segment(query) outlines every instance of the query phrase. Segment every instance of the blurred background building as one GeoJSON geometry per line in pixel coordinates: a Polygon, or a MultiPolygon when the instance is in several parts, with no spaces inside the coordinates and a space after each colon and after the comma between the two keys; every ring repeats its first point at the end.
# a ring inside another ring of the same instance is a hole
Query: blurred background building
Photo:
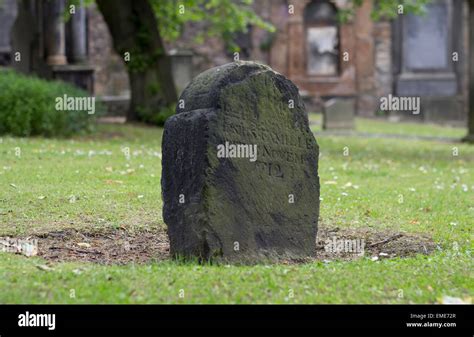
{"type": "MultiPolygon", "coordinates": [[[[393,96],[415,96],[421,98],[421,113],[417,115],[398,111],[389,113],[392,118],[404,118],[430,122],[465,123],[467,117],[468,81],[468,15],[467,0],[435,0],[429,5],[425,16],[399,15],[397,19],[374,22],[370,15],[375,2],[367,0],[350,21],[341,25],[338,13],[349,5],[347,0],[257,0],[254,5],[256,13],[276,27],[276,32],[272,33],[250,26],[248,32],[235,35],[235,41],[240,48],[239,59],[261,61],[288,77],[298,85],[310,111],[321,112],[328,102],[355,115],[369,117],[386,114],[379,111],[381,97],[393,96]],[[294,5],[294,12],[289,13],[289,5],[294,5]]],[[[126,111],[129,98],[128,75],[122,60],[113,49],[111,36],[101,14],[94,5],[84,8],[76,7],[76,13],[68,20],[64,19],[65,0],[36,1],[32,0],[1,0],[0,5],[0,65],[11,67],[25,73],[33,73],[45,78],[59,79],[73,83],[89,91],[107,103],[111,114],[122,114],[126,111]]],[[[233,61],[234,55],[220,39],[214,38],[198,44],[193,40],[193,32],[203,28],[197,23],[189,23],[179,41],[167,45],[168,51],[172,56],[175,81],[179,91],[196,75],[206,69],[233,61]]]]}

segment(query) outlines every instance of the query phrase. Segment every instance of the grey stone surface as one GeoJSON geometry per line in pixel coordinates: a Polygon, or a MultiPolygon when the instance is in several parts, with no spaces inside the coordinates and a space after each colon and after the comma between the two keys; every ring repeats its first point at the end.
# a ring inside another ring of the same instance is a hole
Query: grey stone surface
{"type": "Polygon", "coordinates": [[[466,121],[466,116],[464,112],[463,106],[463,102],[461,97],[453,96],[451,97],[422,97],[421,102],[422,111],[424,114],[424,121],[429,122],[440,123],[456,121],[466,121]]]}
{"type": "Polygon", "coordinates": [[[172,64],[173,77],[178,94],[181,94],[182,92],[191,81],[193,77],[193,53],[189,51],[184,51],[172,50],[170,53],[172,64]]]}
{"type": "Polygon", "coordinates": [[[469,58],[467,54],[466,28],[468,13],[463,8],[468,2],[450,0],[435,0],[427,6],[427,12],[425,16],[403,15],[393,22],[393,40],[392,57],[394,84],[394,95],[406,97],[421,97],[421,113],[417,115],[402,111],[391,113],[400,116],[404,119],[431,122],[462,121],[466,119],[467,87],[467,72],[466,62],[469,58]],[[452,60],[453,52],[458,52],[458,61],[452,60]]]}
{"type": "Polygon", "coordinates": [[[17,16],[11,31],[11,43],[12,59],[10,65],[13,68],[17,71],[28,73],[32,71],[36,55],[34,51],[35,40],[38,35],[37,27],[38,23],[29,5],[31,3],[24,1],[16,1],[17,5],[17,16]],[[15,61],[15,54],[19,52],[20,57],[20,61],[15,61]]]}
{"type": "Polygon", "coordinates": [[[467,118],[463,105],[463,98],[460,96],[443,96],[435,97],[426,96],[420,98],[420,114],[415,114],[411,111],[391,111],[389,115],[397,120],[414,122],[441,123],[444,125],[464,126],[467,118]]]}
{"type": "Polygon", "coordinates": [[[16,0],[4,0],[0,2],[0,66],[7,66],[11,64],[13,57],[13,53],[11,40],[12,36],[12,29],[18,13],[17,5],[16,0]]]}
{"type": "Polygon", "coordinates": [[[456,95],[458,91],[458,84],[454,73],[449,73],[440,75],[434,74],[426,75],[422,74],[420,75],[404,74],[399,77],[396,86],[396,91],[399,96],[445,96],[456,95]]]}
{"type": "Polygon", "coordinates": [[[318,146],[309,128],[307,116],[296,86],[284,77],[265,66],[251,62],[238,62],[211,69],[197,76],[183,92],[180,99],[184,107],[178,105],[177,114],[166,121],[162,149],[162,172],[163,218],[169,229],[171,255],[204,260],[254,263],[259,261],[302,258],[314,255],[319,209],[318,146]],[[218,156],[218,147],[227,142],[231,144],[257,145],[256,162],[246,158],[222,158],[218,156]],[[294,101],[293,109],[290,100],[294,101]]]}
{"type": "Polygon", "coordinates": [[[0,65],[4,65],[10,62],[11,56],[11,31],[15,20],[17,15],[17,7],[16,0],[4,0],[0,2],[0,65]]]}
{"type": "Polygon", "coordinates": [[[354,99],[350,98],[335,98],[326,102],[324,107],[323,120],[323,129],[353,129],[355,126],[354,113],[355,115],[355,103],[354,99]]]}
{"type": "Polygon", "coordinates": [[[404,46],[404,57],[406,69],[413,70],[422,70],[445,69],[448,67],[448,47],[450,31],[450,27],[448,13],[448,1],[438,1],[427,6],[427,12],[425,16],[409,15],[406,17],[404,46]]]}
{"type": "Polygon", "coordinates": [[[70,23],[71,39],[70,48],[71,46],[71,61],[74,63],[81,63],[87,61],[87,33],[86,18],[87,12],[84,6],[83,0],[80,0],[77,5],[75,10],[75,14],[71,15],[70,23]]]}
{"type": "Polygon", "coordinates": [[[51,0],[44,3],[44,16],[45,28],[44,34],[46,51],[47,57],[46,62],[50,65],[63,65],[67,63],[66,56],[65,26],[63,16],[62,18],[65,6],[64,0],[51,0]]]}
{"type": "Polygon", "coordinates": [[[309,75],[330,76],[336,76],[338,71],[339,55],[337,48],[338,44],[338,30],[336,26],[330,26],[326,27],[311,27],[307,29],[307,71],[309,75]]]}
{"type": "Polygon", "coordinates": [[[386,96],[392,92],[393,88],[392,65],[391,53],[392,49],[390,23],[385,21],[376,23],[375,30],[375,85],[377,98],[378,97],[386,96]]]}

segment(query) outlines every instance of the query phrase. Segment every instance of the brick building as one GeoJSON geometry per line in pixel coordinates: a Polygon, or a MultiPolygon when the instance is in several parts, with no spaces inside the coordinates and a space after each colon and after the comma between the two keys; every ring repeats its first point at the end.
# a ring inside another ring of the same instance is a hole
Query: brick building
{"type": "MultiPolygon", "coordinates": [[[[395,96],[415,96],[421,99],[421,113],[417,115],[397,111],[390,114],[423,121],[464,122],[467,117],[468,16],[467,1],[453,0],[435,0],[427,8],[427,15],[420,17],[403,14],[392,20],[372,21],[370,14],[374,5],[373,0],[365,0],[350,21],[342,25],[338,19],[338,13],[349,5],[348,0],[257,0],[254,5],[256,13],[276,27],[276,33],[270,33],[250,26],[248,33],[236,35],[236,42],[242,48],[238,56],[243,60],[256,60],[267,64],[288,77],[297,84],[310,109],[314,111],[321,110],[327,100],[344,100],[351,103],[344,105],[360,116],[374,116],[380,112],[380,97],[395,96]]],[[[111,38],[104,20],[95,5],[83,10],[83,14],[66,23],[56,19],[64,4],[63,0],[38,1],[26,0],[5,0],[0,12],[0,62],[26,72],[35,72],[43,76],[72,81],[111,101],[125,102],[129,91],[127,73],[120,57],[113,51],[111,38]],[[20,49],[24,58],[21,64],[15,62],[13,54],[20,49]],[[26,22],[30,29],[24,28],[26,22]]],[[[186,50],[192,52],[192,76],[206,69],[233,61],[234,55],[228,52],[224,43],[216,38],[208,39],[205,43],[197,44],[193,41],[193,32],[203,27],[195,23],[186,27],[182,39],[167,45],[169,53],[186,50]]]]}

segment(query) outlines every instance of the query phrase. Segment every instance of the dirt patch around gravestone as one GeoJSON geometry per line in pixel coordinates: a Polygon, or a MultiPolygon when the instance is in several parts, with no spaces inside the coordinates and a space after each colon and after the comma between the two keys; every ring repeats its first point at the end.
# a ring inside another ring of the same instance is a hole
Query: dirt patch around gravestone
{"type": "Polygon", "coordinates": [[[318,229],[317,244],[317,252],[316,259],[324,261],[341,260],[354,260],[364,256],[369,257],[373,260],[388,258],[405,257],[413,256],[417,254],[430,255],[437,247],[436,243],[428,235],[384,230],[375,231],[377,230],[367,228],[341,229],[337,227],[333,228],[323,228],[318,229]],[[363,252],[357,251],[350,251],[351,248],[359,248],[363,243],[363,252]]]}
{"type": "Polygon", "coordinates": [[[135,263],[142,264],[169,259],[169,243],[167,235],[164,230],[144,231],[135,231],[131,232],[122,229],[104,232],[82,232],[74,230],[68,230],[48,233],[34,237],[38,240],[38,256],[50,261],[73,261],[92,262],[102,264],[122,264],[135,263]]]}
{"type": "MultiPolygon", "coordinates": [[[[104,232],[83,232],[71,229],[28,237],[32,240],[37,240],[38,246],[37,255],[51,262],[73,261],[80,262],[90,262],[107,265],[136,263],[143,264],[170,259],[168,237],[164,229],[133,231],[129,231],[121,229],[104,232]]],[[[300,260],[282,260],[283,264],[294,264],[318,261],[328,262],[338,260],[349,261],[367,257],[373,260],[412,256],[418,254],[430,254],[438,247],[429,236],[410,233],[389,231],[377,231],[366,228],[345,229],[321,227],[318,231],[316,250],[316,257],[300,260]]]]}

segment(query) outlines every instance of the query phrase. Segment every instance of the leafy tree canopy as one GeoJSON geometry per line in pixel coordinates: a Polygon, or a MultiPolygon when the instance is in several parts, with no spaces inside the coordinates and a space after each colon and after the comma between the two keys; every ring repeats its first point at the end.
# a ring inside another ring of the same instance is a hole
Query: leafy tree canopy
{"type": "MultiPolygon", "coordinates": [[[[388,19],[393,19],[400,15],[400,10],[404,14],[424,15],[426,11],[426,5],[432,2],[434,0],[375,0],[373,9],[371,16],[373,20],[378,21],[385,18],[388,19]]],[[[342,22],[346,22],[351,19],[356,9],[363,4],[364,0],[352,0],[350,3],[350,7],[340,11],[340,19],[342,22]]]]}
{"type": "Polygon", "coordinates": [[[222,37],[234,50],[239,48],[231,41],[237,32],[246,32],[250,25],[255,26],[273,32],[275,28],[256,14],[252,8],[253,0],[183,0],[179,1],[171,0],[149,0],[156,15],[161,36],[167,41],[173,41],[180,37],[184,30],[184,23],[202,22],[205,28],[198,31],[194,34],[197,43],[202,43],[206,37],[222,37]]]}

